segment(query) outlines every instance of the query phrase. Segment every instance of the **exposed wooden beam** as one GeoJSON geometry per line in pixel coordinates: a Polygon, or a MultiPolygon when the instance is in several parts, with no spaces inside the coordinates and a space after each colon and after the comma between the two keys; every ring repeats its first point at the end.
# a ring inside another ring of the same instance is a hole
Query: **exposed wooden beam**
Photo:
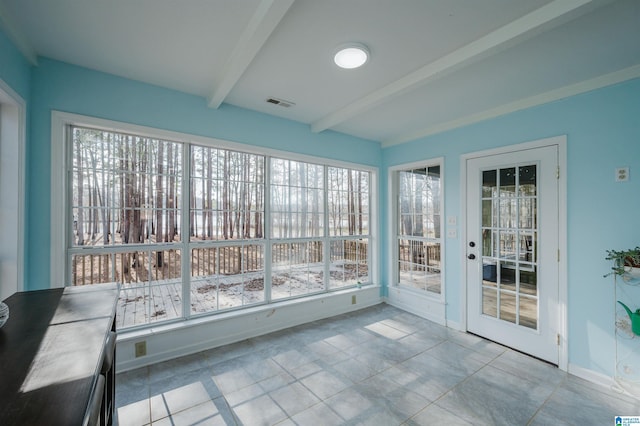
{"type": "Polygon", "coordinates": [[[420,85],[425,84],[452,73],[469,64],[513,45],[556,21],[574,16],[579,10],[592,3],[602,3],[598,0],[555,0],[542,7],[509,23],[486,35],[391,83],[312,123],[310,128],[314,132],[319,132],[331,128],[381,104],[420,85]]]}
{"type": "Polygon", "coordinates": [[[15,24],[15,20],[10,16],[4,3],[4,1],[0,0],[0,28],[4,29],[5,32],[8,37],[16,46],[31,65],[37,65],[37,54],[25,36],[23,32],[18,29],[15,24]]]}
{"type": "Polygon", "coordinates": [[[242,34],[225,66],[222,80],[217,84],[208,100],[209,107],[216,108],[220,106],[274,30],[295,0],[262,0],[242,34]]]}

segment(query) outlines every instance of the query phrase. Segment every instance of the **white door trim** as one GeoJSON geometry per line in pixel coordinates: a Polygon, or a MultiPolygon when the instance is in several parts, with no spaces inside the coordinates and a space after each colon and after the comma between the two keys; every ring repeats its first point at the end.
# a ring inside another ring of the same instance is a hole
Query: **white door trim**
{"type": "MultiPolygon", "coordinates": [[[[558,303],[559,307],[558,318],[559,343],[558,366],[562,371],[567,371],[568,365],[568,312],[567,308],[568,296],[567,263],[567,136],[562,135],[543,139],[481,151],[464,154],[460,156],[460,179],[461,189],[460,193],[461,219],[461,242],[467,241],[467,231],[466,227],[467,219],[467,181],[466,162],[471,159],[529,149],[550,146],[557,146],[558,152],[559,175],[558,182],[558,223],[559,231],[558,245],[560,252],[559,268],[558,273],[559,286],[558,303]]],[[[461,268],[460,315],[460,325],[462,330],[467,330],[467,273],[466,268],[461,268]]],[[[466,250],[461,246],[459,256],[460,265],[466,265],[466,250]]]]}
{"type": "Polygon", "coordinates": [[[26,180],[26,164],[25,160],[26,138],[26,127],[27,105],[25,100],[7,84],[4,80],[0,79],[0,139],[3,145],[2,152],[5,172],[2,177],[6,180],[11,188],[10,194],[3,194],[4,203],[0,206],[11,220],[7,220],[0,228],[10,228],[13,234],[11,244],[12,248],[3,247],[3,254],[2,277],[9,281],[0,290],[0,301],[14,293],[26,290],[24,280],[24,272],[26,228],[25,206],[26,200],[25,184],[26,180]],[[8,162],[10,168],[6,167],[8,162]]]}

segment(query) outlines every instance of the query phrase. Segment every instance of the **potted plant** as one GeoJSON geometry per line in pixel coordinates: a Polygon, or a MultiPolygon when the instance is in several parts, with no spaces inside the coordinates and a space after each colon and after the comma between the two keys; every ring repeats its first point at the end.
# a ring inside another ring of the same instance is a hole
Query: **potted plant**
{"type": "Polygon", "coordinates": [[[606,277],[613,275],[620,276],[623,280],[628,281],[632,279],[640,279],[640,246],[634,247],[636,248],[624,250],[607,250],[607,255],[604,259],[613,261],[613,265],[610,272],[603,277],[606,277]]]}

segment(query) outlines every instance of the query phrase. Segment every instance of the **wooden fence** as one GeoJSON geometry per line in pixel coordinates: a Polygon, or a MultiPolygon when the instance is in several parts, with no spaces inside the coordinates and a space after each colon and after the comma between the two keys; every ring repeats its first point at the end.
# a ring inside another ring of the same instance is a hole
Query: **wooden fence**
{"type": "MultiPolygon", "coordinates": [[[[76,286],[110,282],[129,283],[142,283],[150,281],[163,281],[180,280],[182,251],[177,248],[159,251],[138,251],[103,254],[77,254],[72,256],[72,284],[76,286]]],[[[247,245],[192,248],[190,255],[190,273],[194,278],[219,274],[230,275],[264,270],[264,252],[262,243],[247,245]]],[[[272,245],[271,257],[274,264],[283,263],[319,263],[323,261],[323,244],[320,240],[308,242],[296,242],[276,243],[272,245]]],[[[367,264],[368,248],[368,240],[335,240],[330,243],[330,262],[342,261],[367,264]]]]}

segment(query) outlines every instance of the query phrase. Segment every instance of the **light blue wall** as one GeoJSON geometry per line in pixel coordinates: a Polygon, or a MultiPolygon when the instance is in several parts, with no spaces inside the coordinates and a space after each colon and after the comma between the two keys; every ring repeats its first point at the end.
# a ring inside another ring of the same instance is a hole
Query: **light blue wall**
{"type": "MultiPolygon", "coordinates": [[[[460,156],[466,153],[559,135],[567,135],[568,145],[567,189],[568,193],[568,271],[569,363],[612,376],[615,358],[613,328],[614,318],[613,279],[602,277],[611,267],[604,259],[606,249],[633,248],[640,243],[640,79],[631,81],[551,103],[409,143],[383,149],[382,176],[384,193],[380,199],[386,199],[386,183],[388,167],[421,159],[445,156],[445,215],[461,218],[460,203],[460,156]],[[614,168],[630,166],[630,181],[622,183],[614,182],[614,168]]],[[[453,321],[460,321],[461,261],[460,251],[465,243],[457,239],[446,239],[446,273],[447,317],[453,321]]],[[[384,242],[387,234],[383,234],[382,259],[388,258],[391,245],[384,242]]],[[[383,210],[383,220],[385,224],[387,211],[383,210]]],[[[386,263],[383,277],[387,278],[386,263]]]]}
{"type": "Polygon", "coordinates": [[[56,110],[215,138],[275,149],[379,167],[381,150],[379,143],[347,136],[336,132],[310,133],[309,126],[224,104],[217,110],[208,108],[204,98],[190,95],[39,57],[39,66],[33,69],[31,115],[31,141],[27,155],[30,175],[28,224],[30,233],[27,267],[31,272],[27,286],[30,290],[45,288],[49,285],[50,205],[51,110],[56,110]]]}

